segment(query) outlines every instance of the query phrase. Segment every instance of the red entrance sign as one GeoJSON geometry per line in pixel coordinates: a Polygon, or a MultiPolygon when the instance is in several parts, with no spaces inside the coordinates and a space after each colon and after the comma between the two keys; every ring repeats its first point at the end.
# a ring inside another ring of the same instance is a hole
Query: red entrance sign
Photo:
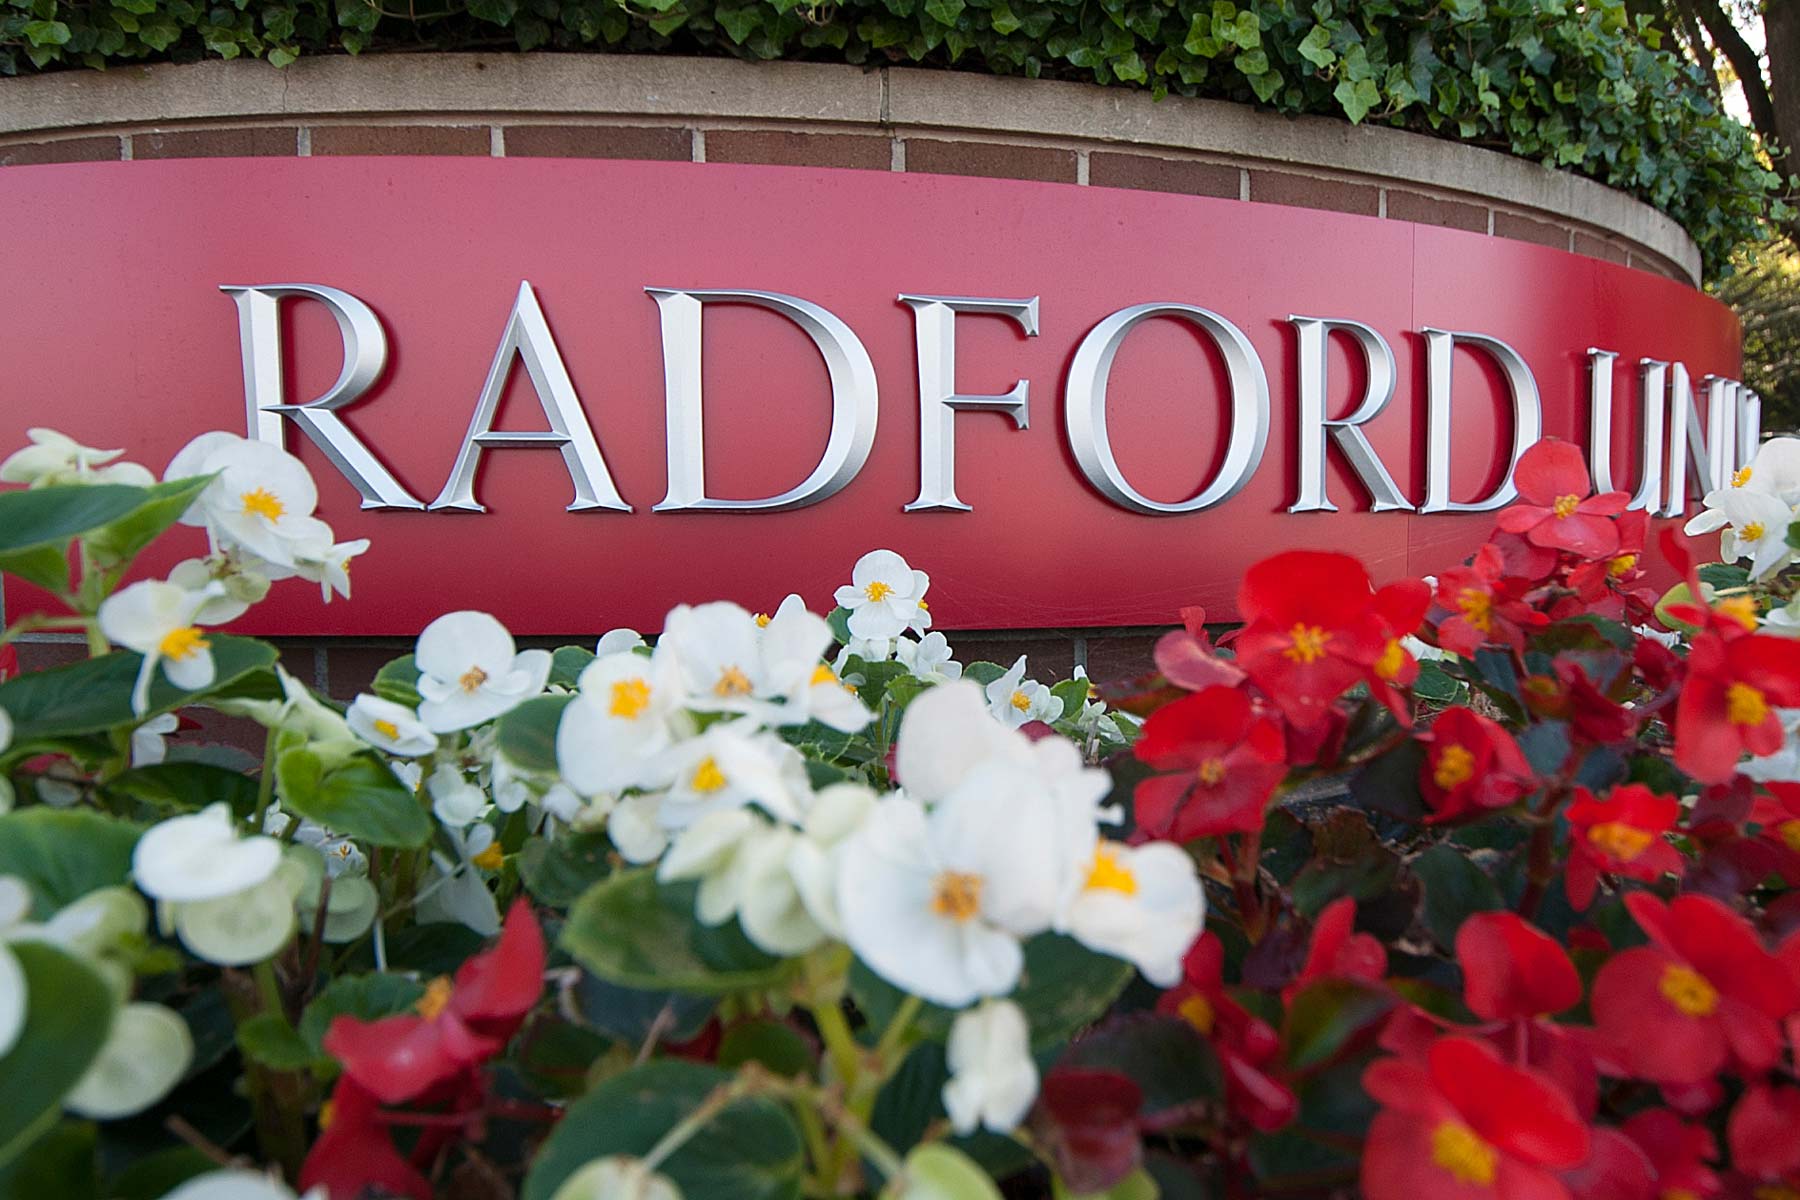
{"type": "Polygon", "coordinates": [[[280,586],[241,623],[252,633],[409,634],[446,609],[487,608],[520,633],[580,633],[623,624],[654,630],[672,603],[717,596],[766,611],[792,590],[820,610],[864,550],[889,546],[933,574],[933,615],[944,628],[1168,624],[1183,603],[1226,615],[1244,566],[1282,547],[1329,547],[1360,555],[1381,581],[1435,571],[1465,558],[1491,529],[1491,514],[1454,512],[1502,486],[1523,425],[1590,447],[1594,370],[1611,389],[1613,484],[1633,491],[1642,475],[1645,397],[1679,439],[1654,445],[1663,485],[1645,492],[1666,513],[1677,469],[1695,494],[1754,443],[1754,402],[1737,386],[1738,326],[1726,308],[1683,285],[1561,251],[1437,228],[1267,205],[1063,185],[778,167],[518,160],[254,159],[11,168],[0,175],[11,281],[0,297],[8,385],[0,447],[42,423],[159,468],[191,436],[212,428],[284,438],[320,479],[321,513],[343,537],[375,541],[355,569],[355,600],[322,605],[312,588],[280,586]],[[1690,390],[1704,451],[1690,463],[1682,403],[1690,390]],[[327,418],[272,410],[337,395],[327,418]],[[1318,422],[1369,416],[1339,434],[1318,422]]]}

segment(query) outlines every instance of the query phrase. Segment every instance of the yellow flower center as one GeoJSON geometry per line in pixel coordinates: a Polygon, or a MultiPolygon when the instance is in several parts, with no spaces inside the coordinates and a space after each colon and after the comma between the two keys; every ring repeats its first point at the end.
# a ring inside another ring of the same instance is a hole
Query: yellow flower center
{"type": "Polygon", "coordinates": [[[243,514],[247,516],[260,516],[272,521],[278,520],[284,515],[285,507],[278,497],[264,488],[259,487],[250,491],[242,493],[240,497],[243,514]]]}
{"type": "Polygon", "coordinates": [[[318,1127],[321,1133],[329,1128],[334,1118],[335,1110],[334,1102],[328,1099],[321,1103],[318,1115],[318,1127]]]}
{"type": "Polygon", "coordinates": [[[1670,1188],[1662,1190],[1659,1194],[1659,1200],[1700,1200],[1698,1194],[1689,1189],[1683,1188],[1670,1188]]]}
{"type": "Polygon", "coordinates": [[[725,697],[747,695],[753,690],[751,682],[746,674],[734,664],[722,669],[718,680],[714,686],[713,691],[716,696],[725,697]]]}
{"type": "Polygon", "coordinates": [[[709,755],[702,759],[694,771],[690,780],[690,785],[694,791],[702,793],[712,793],[724,788],[727,784],[727,779],[714,758],[709,755]]]}
{"type": "Polygon", "coordinates": [[[825,664],[821,664],[815,668],[809,683],[814,686],[838,682],[837,676],[831,667],[825,664]]]}
{"type": "Polygon", "coordinates": [[[1374,665],[1374,670],[1378,677],[1387,680],[1394,680],[1403,669],[1410,656],[1398,639],[1390,639],[1386,646],[1374,665]]]}
{"type": "Polygon", "coordinates": [[[650,705],[651,690],[646,681],[640,678],[633,678],[614,682],[611,688],[611,699],[609,710],[611,715],[627,719],[635,719],[650,705]]]}
{"type": "Polygon", "coordinates": [[[1456,602],[1458,608],[1467,622],[1481,633],[1487,634],[1492,632],[1492,598],[1487,592],[1474,588],[1465,588],[1458,596],[1456,602]]]}
{"type": "Polygon", "coordinates": [[[1564,519],[1574,514],[1580,502],[1580,497],[1574,494],[1565,494],[1557,497],[1552,508],[1556,519],[1564,519]]]}
{"type": "Polygon", "coordinates": [[[1022,691],[1015,691],[1010,698],[1009,702],[1012,707],[1021,712],[1027,712],[1031,706],[1031,699],[1022,691]]]}
{"type": "Polygon", "coordinates": [[[371,723],[377,733],[390,740],[396,740],[399,736],[399,729],[396,723],[385,719],[378,718],[371,723]]]}
{"type": "Polygon", "coordinates": [[[1735,471],[1731,478],[1731,487],[1740,488],[1746,485],[1752,477],[1753,472],[1751,467],[1746,466],[1735,471]]]}
{"type": "Polygon", "coordinates": [[[1433,1162],[1454,1177],[1459,1184],[1472,1184],[1486,1188],[1493,1183],[1497,1172],[1498,1152],[1478,1134],[1466,1125],[1453,1120],[1447,1120],[1435,1126],[1431,1138],[1433,1162]]]}
{"type": "Polygon", "coordinates": [[[1304,665],[1312,663],[1325,656],[1327,644],[1333,635],[1318,626],[1297,623],[1289,632],[1291,645],[1282,652],[1292,661],[1304,665]]]}
{"type": "Polygon", "coordinates": [[[1196,993],[1181,1001],[1177,1008],[1178,1014],[1204,1036],[1210,1036],[1216,1020],[1216,1014],[1213,1006],[1206,996],[1196,993]]]}
{"type": "Polygon", "coordinates": [[[486,671],[478,666],[473,666],[461,676],[458,681],[460,687],[465,693],[472,694],[478,691],[489,677],[486,671]]]}
{"type": "Polygon", "coordinates": [[[1699,973],[1685,966],[1671,963],[1665,967],[1659,983],[1659,991],[1679,1012],[1691,1017],[1709,1017],[1717,1008],[1719,996],[1715,988],[1699,973]]]}
{"type": "Polygon", "coordinates": [[[1752,1193],[1753,1200],[1800,1200],[1800,1191],[1782,1184],[1769,1184],[1756,1187],[1752,1193]]]}
{"type": "Polygon", "coordinates": [[[1748,684],[1733,681],[1726,689],[1726,702],[1727,718],[1731,724],[1743,726],[1756,726],[1762,724],[1768,716],[1768,706],[1762,691],[1748,684]]]}
{"type": "Polygon", "coordinates": [[[1737,623],[1747,630],[1754,632],[1757,627],[1755,600],[1748,596],[1734,596],[1719,602],[1715,607],[1715,611],[1720,615],[1737,623]]]}
{"type": "Polygon", "coordinates": [[[1433,769],[1433,781],[1440,788],[1448,790],[1464,784],[1473,777],[1475,760],[1474,755],[1465,747],[1455,742],[1442,748],[1433,769]]]}
{"type": "Polygon", "coordinates": [[[1781,823],[1777,828],[1776,832],[1785,845],[1791,850],[1800,853],[1800,819],[1791,819],[1781,823]]]}
{"type": "Polygon", "coordinates": [[[882,581],[873,581],[864,588],[864,594],[871,603],[877,603],[883,600],[895,590],[892,586],[882,581]]]}
{"type": "Polygon", "coordinates": [[[918,608],[922,611],[929,611],[929,604],[921,598],[918,602],[918,608]]]}
{"type": "Polygon", "coordinates": [[[178,661],[182,661],[207,648],[210,644],[197,627],[189,626],[173,629],[161,639],[157,648],[162,656],[178,661]]]}
{"type": "Polygon", "coordinates": [[[979,875],[954,871],[944,871],[934,879],[931,906],[933,913],[959,923],[973,919],[979,912],[983,881],[979,875]]]}
{"type": "Polygon", "coordinates": [[[470,858],[472,864],[485,870],[496,871],[500,869],[504,862],[504,852],[499,842],[492,842],[484,849],[470,858]]]}
{"type": "Polygon", "coordinates": [[[1587,836],[1589,842],[1600,851],[1622,862],[1630,862],[1641,856],[1654,841],[1655,835],[1649,831],[1618,821],[1612,821],[1598,824],[1589,829],[1587,836]]]}
{"type": "Polygon", "coordinates": [[[427,984],[425,993],[416,1003],[414,1007],[416,1012],[427,1020],[435,1020],[443,1011],[451,998],[453,987],[451,980],[446,976],[438,976],[427,984]]]}
{"type": "Polygon", "coordinates": [[[754,615],[754,621],[759,628],[767,628],[771,622],[772,618],[769,614],[760,612],[754,615]]]}
{"type": "Polygon", "coordinates": [[[1762,539],[1766,531],[1764,524],[1757,521],[1753,521],[1744,526],[1740,533],[1740,538],[1745,541],[1755,542],[1762,539]]]}
{"type": "Polygon", "coordinates": [[[1227,772],[1226,767],[1221,758],[1213,757],[1202,761],[1196,771],[1197,778],[1202,785],[1210,788],[1218,786],[1225,779],[1227,772]]]}
{"type": "Polygon", "coordinates": [[[1120,847],[1101,841],[1098,846],[1084,885],[1086,890],[1111,890],[1126,895],[1135,895],[1138,890],[1137,878],[1123,862],[1120,847]]]}
{"type": "Polygon", "coordinates": [[[1608,567],[1608,571],[1611,576],[1616,578],[1624,576],[1636,567],[1638,560],[1638,555],[1634,553],[1620,555],[1610,560],[1608,567]]]}

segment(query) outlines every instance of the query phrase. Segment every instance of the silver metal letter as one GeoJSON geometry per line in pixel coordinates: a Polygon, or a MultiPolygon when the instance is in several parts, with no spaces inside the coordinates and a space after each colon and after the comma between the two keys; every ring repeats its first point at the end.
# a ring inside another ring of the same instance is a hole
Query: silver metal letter
{"type": "Polygon", "coordinates": [[[1338,511],[1327,495],[1326,466],[1328,433],[1370,495],[1370,512],[1413,511],[1415,507],[1404,497],[1359,427],[1382,413],[1395,390],[1396,366],[1391,348],[1373,328],[1352,320],[1289,316],[1298,334],[1298,497],[1288,512],[1338,511]],[[1327,353],[1331,333],[1346,333],[1359,347],[1367,367],[1367,390],[1355,411],[1344,419],[1328,419],[1325,414],[1327,387],[1327,353]]]}
{"type": "MultiPolygon", "coordinates": [[[[1640,360],[1640,397],[1643,410],[1640,478],[1628,507],[1654,511],[1660,506],[1665,445],[1664,424],[1666,406],[1665,379],[1669,363],[1646,358],[1640,360]]],[[[1589,448],[1590,472],[1596,493],[1616,490],[1611,463],[1613,380],[1617,352],[1590,347],[1590,429],[1589,448]]]]}
{"type": "Polygon", "coordinates": [[[1518,496],[1513,477],[1520,456],[1541,437],[1541,410],[1537,386],[1530,370],[1518,352],[1504,342],[1484,334],[1448,331],[1427,327],[1422,330],[1427,344],[1428,390],[1427,451],[1427,494],[1420,513],[1488,511],[1504,507],[1518,496]],[[1502,481],[1488,497],[1474,502],[1455,502],[1450,497],[1452,372],[1454,351],[1458,345],[1485,352],[1499,365],[1506,380],[1513,411],[1513,444],[1511,457],[1502,481]]]}
{"type": "Polygon", "coordinates": [[[474,483],[482,451],[489,448],[538,446],[558,448],[574,486],[574,498],[567,511],[632,511],[617,491],[530,283],[522,282],[478,400],[471,422],[444,488],[430,506],[432,510],[487,512],[474,496],[474,483]],[[516,432],[495,431],[492,427],[515,355],[522,361],[550,428],[546,431],[516,432]]]}
{"type": "Polygon", "coordinates": [[[1081,342],[1071,364],[1064,405],[1070,447],[1083,474],[1098,491],[1123,508],[1150,514],[1177,514],[1198,511],[1227,500],[1245,486],[1262,457],[1269,431],[1270,403],[1266,374],[1252,344],[1235,325],[1209,310],[1182,303],[1150,303],[1125,308],[1102,319],[1081,342]],[[1175,317],[1191,322],[1207,334],[1219,349],[1227,369],[1232,417],[1226,452],[1217,476],[1192,499],[1176,503],[1158,502],[1140,493],[1124,479],[1110,447],[1106,418],[1107,385],[1113,361],[1127,334],[1141,322],[1158,317],[1175,317]]]}
{"type": "Polygon", "coordinates": [[[407,491],[334,412],[355,402],[378,381],[386,365],[387,344],[382,325],[372,309],[357,297],[336,288],[309,284],[270,284],[266,285],[222,285],[220,290],[232,296],[238,312],[249,437],[285,449],[284,420],[295,424],[359,492],[363,509],[423,509],[425,505],[407,491]],[[307,298],[324,304],[337,322],[345,356],[339,377],[320,397],[297,405],[286,402],[279,312],[282,299],[307,298]]]}
{"type": "Polygon", "coordinates": [[[957,313],[979,313],[1006,316],[1018,324],[1027,338],[1038,335],[1038,297],[1016,300],[900,294],[897,299],[914,311],[920,405],[920,488],[918,498],[904,506],[905,511],[971,509],[955,495],[954,426],[956,411],[989,410],[1007,413],[1018,429],[1028,428],[1028,381],[1020,380],[1004,395],[964,395],[955,391],[955,320],[957,313]]]}
{"type": "Polygon", "coordinates": [[[690,290],[646,288],[659,307],[663,345],[667,431],[668,491],[652,511],[709,510],[736,511],[772,511],[805,507],[830,497],[850,482],[865,464],[873,444],[879,411],[878,387],[873,365],[861,341],[843,321],[817,304],[785,294],[747,290],[690,290]],[[828,371],[832,401],[830,433],[820,462],[800,485],[776,496],[757,499],[721,499],[705,495],[702,376],[702,315],[707,302],[748,304],[774,311],[798,325],[818,348],[828,371]]]}
{"type": "Polygon", "coordinates": [[[1688,474],[1690,467],[1703,492],[1726,487],[1738,460],[1735,443],[1740,421],[1736,401],[1741,385],[1721,377],[1706,375],[1702,381],[1706,396],[1706,428],[1703,434],[1692,387],[1684,364],[1676,363],[1671,368],[1668,464],[1668,490],[1661,516],[1676,517],[1685,514],[1688,496],[1688,474]]]}
{"type": "Polygon", "coordinates": [[[1745,386],[1740,388],[1738,406],[1737,467],[1747,466],[1755,456],[1761,445],[1761,414],[1762,404],[1759,394],[1745,386]]]}

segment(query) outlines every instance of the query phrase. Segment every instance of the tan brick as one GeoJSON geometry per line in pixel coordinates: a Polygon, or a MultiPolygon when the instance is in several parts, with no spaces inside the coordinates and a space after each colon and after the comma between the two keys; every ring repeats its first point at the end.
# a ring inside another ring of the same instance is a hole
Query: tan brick
{"type": "Polygon", "coordinates": [[[905,143],[906,170],[910,173],[928,173],[1073,183],[1076,178],[1076,156],[1074,151],[1051,147],[943,140],[927,138],[906,138],[905,143]]]}
{"type": "Polygon", "coordinates": [[[22,639],[15,644],[21,672],[35,672],[69,664],[89,657],[85,643],[71,641],[39,642],[22,639]]]}
{"type": "Polygon", "coordinates": [[[1692,280],[1674,264],[1668,260],[1635,244],[1629,251],[1629,265],[1638,269],[1686,284],[1692,285],[1692,280]]]}
{"type": "Polygon", "coordinates": [[[770,164],[889,170],[892,162],[892,144],[890,138],[870,135],[823,133],[802,133],[766,130],[706,130],[705,135],[705,155],[708,162],[770,164]]]}
{"type": "Polygon", "coordinates": [[[132,151],[134,159],[158,159],[267,156],[294,156],[297,152],[297,128],[289,126],[170,130],[133,134],[132,151]]]}
{"type": "Polygon", "coordinates": [[[664,127],[586,125],[515,125],[504,128],[504,150],[508,157],[546,156],[555,157],[687,161],[692,158],[692,136],[686,128],[664,127]]]}
{"type": "Polygon", "coordinates": [[[1569,230],[1561,226],[1514,214],[1496,211],[1494,215],[1494,235],[1509,239],[1530,242],[1566,250],[1569,244],[1569,230]]]}
{"type": "Polygon", "coordinates": [[[422,125],[386,126],[382,125],[337,125],[315,127],[310,135],[313,155],[424,155],[428,156],[489,155],[491,148],[490,130],[485,126],[422,125]]]}
{"type": "Polygon", "coordinates": [[[1624,248],[1608,240],[1577,230],[1574,235],[1574,249],[1576,253],[1623,265],[1628,262],[1628,253],[1624,248]]]}
{"type": "Polygon", "coordinates": [[[1089,155],[1089,185],[1149,190],[1235,199],[1240,195],[1241,173],[1239,168],[1210,162],[1162,158],[1150,155],[1128,154],[1096,151],[1089,155]]]}
{"type": "Polygon", "coordinates": [[[1249,196],[1252,201],[1375,216],[1379,211],[1379,193],[1376,187],[1345,181],[1279,171],[1251,170],[1249,196]]]}
{"type": "Polygon", "coordinates": [[[1483,233],[1488,231],[1488,210],[1483,206],[1440,198],[1390,187],[1387,192],[1386,215],[1389,219],[1483,233]]]}
{"type": "Polygon", "coordinates": [[[0,166],[46,164],[91,161],[117,161],[121,156],[121,140],[115,136],[93,136],[0,146],[0,166]]]}

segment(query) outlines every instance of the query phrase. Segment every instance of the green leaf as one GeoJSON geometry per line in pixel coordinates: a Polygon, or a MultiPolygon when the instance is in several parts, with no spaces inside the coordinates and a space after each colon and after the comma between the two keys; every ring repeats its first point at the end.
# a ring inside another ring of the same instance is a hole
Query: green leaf
{"type": "Polygon", "coordinates": [[[1205,1100],[1223,1098],[1224,1084],[1219,1061],[1210,1043],[1188,1022],[1179,1018],[1148,1013],[1129,1013],[1112,1019],[1074,1042],[1059,1061],[1059,1065],[1115,1071],[1132,1079],[1144,1092],[1143,1114],[1151,1116],[1205,1100]]]}
{"type": "Polygon", "coordinates": [[[711,995],[771,988],[784,979],[790,965],[755,948],[733,922],[713,929],[700,925],[694,915],[695,885],[659,885],[650,868],[620,872],[589,889],[571,910],[560,937],[560,946],[601,979],[629,988],[677,991],[711,995]]]}
{"type": "MultiPolygon", "coordinates": [[[[525,1179],[520,1200],[550,1200],[569,1175],[596,1158],[619,1154],[643,1157],[672,1128],[736,1078],[731,1072],[675,1059],[644,1063],[612,1078],[569,1107],[539,1151],[525,1179]]],[[[784,1107],[764,1098],[740,1098],[726,1105],[658,1166],[688,1200],[798,1200],[805,1166],[800,1134],[784,1107]]]]}
{"type": "Polygon", "coordinates": [[[60,810],[36,805],[0,816],[0,875],[16,875],[32,887],[35,917],[43,921],[65,906],[98,889],[125,884],[130,876],[132,852],[142,831],[141,827],[85,809],[60,810]]]}
{"type": "MultiPolygon", "coordinates": [[[[967,1155],[953,1147],[940,1142],[933,1142],[916,1147],[902,1162],[902,1175],[888,1183],[881,1193],[881,1200],[1001,1200],[1002,1195],[988,1174],[967,1155]]],[[[1148,1199],[1155,1200],[1153,1190],[1148,1199]]]]}
{"type": "Polygon", "coordinates": [[[574,688],[583,670],[595,660],[596,655],[586,648],[575,646],[563,646],[554,651],[549,683],[574,688]]]}
{"type": "Polygon", "coordinates": [[[139,489],[145,499],[130,512],[89,533],[83,541],[102,563],[119,564],[131,561],[137,554],[178,520],[212,481],[211,475],[173,481],[139,489]]]}
{"type": "Polygon", "coordinates": [[[143,503],[144,489],[119,485],[67,485],[0,492],[0,554],[12,554],[40,547],[65,545],[68,540],[126,515],[143,503]]]}
{"type": "Polygon", "coordinates": [[[558,908],[569,907],[590,887],[611,873],[612,844],[603,834],[565,833],[552,840],[540,837],[527,840],[518,859],[520,874],[531,895],[541,903],[558,908]]]}
{"type": "Polygon", "coordinates": [[[1309,984],[1295,998],[1287,1011],[1282,1036],[1288,1068],[1297,1071],[1308,1070],[1330,1060],[1387,1015],[1397,1002],[1392,994],[1375,986],[1354,981],[1331,979],[1309,984]]]}
{"type": "Polygon", "coordinates": [[[364,1021],[372,1021],[411,1010],[425,993],[423,985],[405,976],[381,973],[359,976],[341,976],[330,983],[305,1009],[296,1031],[301,1042],[316,1058],[325,1056],[322,1040],[332,1021],[339,1016],[349,1016],[364,1021]]]}
{"type": "Polygon", "coordinates": [[[497,747],[513,764],[527,770],[554,773],[557,769],[556,738],[563,711],[574,698],[569,695],[552,695],[529,700],[502,715],[496,723],[497,747]]]}
{"type": "Polygon", "coordinates": [[[966,665],[962,677],[984,687],[1005,675],[1008,669],[992,662],[980,661],[966,665]]]}
{"type": "Polygon", "coordinates": [[[808,1042],[791,1026],[784,1022],[770,1019],[753,1019],[732,1024],[723,1035],[716,1058],[717,1064],[726,1070],[734,1070],[745,1063],[754,1061],[778,1076],[789,1078],[812,1075],[816,1056],[808,1042]]]}
{"type": "Polygon", "coordinates": [[[1410,868],[1423,884],[1422,919],[1435,940],[1446,950],[1453,949],[1456,932],[1471,914],[1504,908],[1504,900],[1496,883],[1462,851],[1453,846],[1441,844],[1430,848],[1411,862],[1410,868]]]}
{"type": "Polygon", "coordinates": [[[7,554],[0,554],[0,570],[14,575],[49,591],[60,593],[70,591],[68,554],[66,544],[40,546],[7,554]]]}
{"type": "Polygon", "coordinates": [[[202,809],[215,802],[227,803],[237,817],[245,818],[254,810],[259,791],[257,780],[238,771],[202,762],[174,761],[133,768],[105,783],[108,794],[130,798],[152,806],[169,815],[202,809]]]}
{"type": "Polygon", "coordinates": [[[387,663],[377,672],[371,685],[373,693],[380,698],[411,707],[417,707],[422,698],[416,687],[420,674],[412,655],[408,654],[387,663]]]}
{"type": "Polygon", "coordinates": [[[276,780],[283,803],[295,813],[343,835],[383,846],[418,848],[429,842],[434,823],[414,793],[398,780],[385,762],[373,752],[358,753],[345,762],[329,765],[309,746],[296,746],[282,752],[276,762],[276,780]]]}
{"type": "MultiPolygon", "coordinates": [[[[1019,987],[1011,997],[1024,1011],[1035,1047],[1053,1046],[1069,1039],[1076,1033],[1100,1018],[1134,975],[1130,963],[1088,950],[1072,938],[1056,934],[1042,934],[1025,943],[1025,961],[1019,987]]],[[[858,961],[852,965],[849,984],[853,999],[875,1027],[883,1027],[892,1018],[906,994],[858,961]]],[[[932,1004],[924,1005],[914,1023],[927,1037],[946,1038],[956,1013],[932,1004]]]]}
{"type": "Polygon", "coordinates": [[[24,1025],[12,1050],[0,1059],[0,1092],[7,1100],[0,1108],[0,1166],[12,1160],[57,1120],[63,1101],[96,1058],[109,1033],[116,1003],[110,986],[86,963],[44,943],[16,942],[9,946],[26,978],[27,1001],[24,1025]]]}
{"type": "Polygon", "coordinates": [[[247,1058],[276,1070],[295,1071],[308,1069],[320,1060],[320,1052],[308,1043],[280,1014],[265,1012],[246,1019],[236,1030],[236,1043],[247,1058]]]}
{"type": "Polygon", "coordinates": [[[0,1200],[99,1200],[101,1194],[97,1156],[98,1130],[92,1122],[66,1118],[38,1138],[0,1171],[0,1200]]]}
{"type": "Polygon", "coordinates": [[[138,723],[140,719],[252,685],[259,672],[273,681],[272,669],[278,657],[275,647],[255,639],[217,635],[209,636],[216,672],[212,686],[192,693],[169,684],[159,668],[148,691],[148,711],[141,717],[131,711],[131,695],[142,659],[134,652],[120,651],[55,668],[25,674],[0,685],[0,705],[13,717],[16,740],[98,733],[138,723]]]}
{"type": "Polygon", "coordinates": [[[1353,124],[1360,123],[1380,101],[1379,88],[1373,80],[1367,78],[1354,81],[1348,79],[1340,80],[1332,94],[1342,108],[1345,115],[1353,124]]]}
{"type": "Polygon", "coordinates": [[[1338,56],[1330,49],[1331,37],[1329,30],[1322,25],[1315,25],[1297,46],[1298,53],[1305,59],[1321,69],[1330,67],[1338,56]]]}
{"type": "Polygon", "coordinates": [[[1460,694],[1462,685],[1433,661],[1420,662],[1419,671],[1413,685],[1414,695],[1420,699],[1441,703],[1450,703],[1460,694]]]}

